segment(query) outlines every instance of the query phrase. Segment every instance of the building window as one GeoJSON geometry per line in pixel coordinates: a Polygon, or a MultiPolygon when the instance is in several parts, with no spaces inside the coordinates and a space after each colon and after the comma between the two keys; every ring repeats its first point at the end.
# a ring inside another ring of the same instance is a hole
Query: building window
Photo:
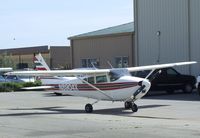
{"type": "Polygon", "coordinates": [[[95,66],[97,68],[99,68],[99,60],[95,59],[81,59],[81,65],[82,63],[81,67],[86,68],[91,68],[95,66]]]}
{"type": "Polygon", "coordinates": [[[125,57],[117,57],[115,58],[115,62],[116,68],[124,68],[129,66],[129,62],[128,57],[124,56],[125,57]]]}
{"type": "Polygon", "coordinates": [[[80,65],[84,68],[88,67],[87,66],[87,59],[82,59],[81,62],[82,65],[80,65]]]}

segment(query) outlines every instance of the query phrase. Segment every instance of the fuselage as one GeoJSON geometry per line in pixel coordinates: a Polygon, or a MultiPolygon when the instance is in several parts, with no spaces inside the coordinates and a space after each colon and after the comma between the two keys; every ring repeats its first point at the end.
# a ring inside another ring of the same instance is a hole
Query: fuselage
{"type": "MultiPolygon", "coordinates": [[[[145,84],[145,91],[137,95],[136,99],[140,99],[142,97],[147,93],[150,88],[151,85],[149,81],[145,79],[136,77],[128,76],[123,76],[117,79],[118,80],[113,81],[99,82],[101,83],[95,82],[93,83],[89,82],[89,84],[84,82],[79,78],[74,77],[67,79],[57,79],[53,85],[53,83],[49,84],[47,84],[55,87],[52,91],[59,93],[72,95],[77,96],[86,97],[100,100],[117,101],[123,101],[131,97],[140,87],[141,86],[137,84],[141,81],[144,86],[145,84]]],[[[86,79],[87,78],[83,79],[86,80],[86,79]]]]}

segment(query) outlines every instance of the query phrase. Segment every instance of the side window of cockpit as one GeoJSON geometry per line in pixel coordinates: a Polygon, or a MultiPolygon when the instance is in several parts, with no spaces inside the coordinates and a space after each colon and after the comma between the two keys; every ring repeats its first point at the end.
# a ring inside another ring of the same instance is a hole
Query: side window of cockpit
{"type": "Polygon", "coordinates": [[[94,82],[94,77],[88,77],[90,78],[85,78],[84,80],[91,84],[94,84],[95,80],[94,82]]]}
{"type": "Polygon", "coordinates": [[[106,75],[102,75],[104,76],[97,76],[96,79],[96,83],[102,83],[107,82],[107,78],[106,75]]]}
{"type": "Polygon", "coordinates": [[[89,76],[88,81],[90,84],[94,84],[94,77],[90,77],[89,76]]]}

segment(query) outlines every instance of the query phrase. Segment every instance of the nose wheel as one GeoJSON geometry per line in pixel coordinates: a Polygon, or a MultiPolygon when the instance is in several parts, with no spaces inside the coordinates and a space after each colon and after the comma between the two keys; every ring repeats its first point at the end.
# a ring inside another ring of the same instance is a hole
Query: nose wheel
{"type": "Polygon", "coordinates": [[[133,102],[131,108],[133,112],[137,112],[138,110],[138,106],[134,103],[133,102]]]}
{"type": "Polygon", "coordinates": [[[124,104],[125,109],[128,109],[126,110],[131,109],[132,105],[132,102],[126,101],[124,104]]]}
{"type": "Polygon", "coordinates": [[[138,111],[138,107],[135,103],[130,101],[127,101],[124,103],[125,109],[130,109],[134,112],[137,112],[138,111]]]}

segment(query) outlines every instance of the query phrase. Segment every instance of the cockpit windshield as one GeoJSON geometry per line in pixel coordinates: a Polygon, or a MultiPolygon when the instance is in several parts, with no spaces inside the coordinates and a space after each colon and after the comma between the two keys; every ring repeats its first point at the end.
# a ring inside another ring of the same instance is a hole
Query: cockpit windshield
{"type": "Polygon", "coordinates": [[[110,78],[111,83],[112,82],[119,79],[120,77],[125,76],[131,76],[131,75],[127,69],[112,69],[109,74],[110,78]]]}

